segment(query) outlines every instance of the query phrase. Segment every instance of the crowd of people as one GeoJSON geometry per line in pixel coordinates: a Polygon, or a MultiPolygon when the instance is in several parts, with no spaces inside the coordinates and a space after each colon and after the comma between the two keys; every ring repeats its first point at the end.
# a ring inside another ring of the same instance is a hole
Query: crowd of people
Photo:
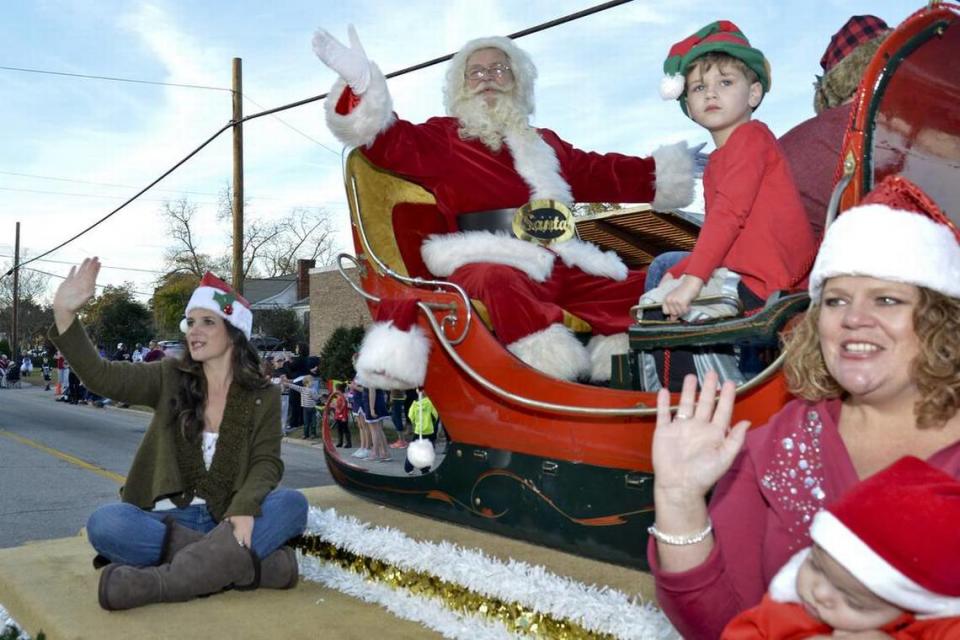
{"type": "MultiPolygon", "coordinates": [[[[698,157],[682,143],[641,157],[580,151],[551,131],[530,126],[536,70],[528,55],[506,37],[471,40],[451,60],[444,93],[448,115],[417,125],[396,117],[383,74],[366,56],[352,27],[346,46],[322,29],[314,37],[315,54],[340,76],[327,101],[326,120],[334,134],[376,163],[431,189],[450,228],[425,242],[423,258],[431,272],[457,283],[486,306],[498,340],[519,359],[553,377],[608,379],[610,355],[623,350],[629,309],[645,291],[659,291],[663,318],[682,318],[715,278],[732,280],[745,309],[759,308],[774,290],[808,290],[812,306],[785,340],[785,373],[793,398],[764,425],[732,424],[735,385],[711,370],[696,378],[693,354],[654,359],[660,386],[652,448],[655,514],[646,550],[660,605],[684,638],[947,638],[960,633],[960,561],[949,515],[960,513],[960,230],[930,196],[903,176],[890,176],[824,230],[825,208],[845,122],[864,66],[889,30],[875,16],[855,16],[841,28],[824,53],[815,101],[817,115],[779,140],[753,115],[770,89],[771,64],[733,23],[719,19],[676,43],[666,55],[662,94],[711,135],[716,146],[703,173],[706,207],[703,229],[691,254],[665,256],[650,269],[664,277],[626,269],[618,258],[581,242],[544,248],[491,232],[498,211],[537,198],[651,202],[664,209],[689,204],[698,157]],[[589,322],[593,336],[585,348],[562,323],[567,310],[589,322]],[[680,391],[678,409],[671,411],[670,388],[680,391]]],[[[296,556],[285,542],[304,530],[307,506],[302,494],[278,487],[283,471],[279,445],[283,434],[301,427],[304,439],[318,438],[318,407],[327,406],[337,446],[371,462],[391,460],[390,451],[437,440],[441,417],[421,388],[380,388],[360,377],[328,388],[305,344],[291,357],[261,361],[250,343],[251,313],[247,301],[209,273],[185,307],[187,350],[182,359],[165,359],[139,346],[129,354],[121,343],[111,359],[92,346],[76,314],[92,296],[100,263],[94,258],[71,270],[54,298],[56,367],[88,385],[91,393],[155,408],[152,422],[131,466],[120,503],[101,506],[89,518],[88,535],[102,569],[98,597],[104,609],[126,609],[154,602],[183,600],[232,588],[290,588],[297,580],[296,556]],[[390,445],[383,427],[389,420],[398,435],[390,445]]],[[[411,455],[406,472],[429,473],[431,465],[411,455]]]]}

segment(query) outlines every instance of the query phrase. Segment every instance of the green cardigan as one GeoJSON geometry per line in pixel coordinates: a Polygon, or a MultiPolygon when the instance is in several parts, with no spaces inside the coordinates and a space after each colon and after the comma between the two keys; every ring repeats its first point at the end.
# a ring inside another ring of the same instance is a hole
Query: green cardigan
{"type": "MultiPolygon", "coordinates": [[[[114,400],[154,408],[153,418],[134,458],[121,494],[123,501],[150,511],[158,500],[169,498],[179,506],[187,506],[195,493],[185,485],[182,469],[195,467],[201,445],[200,441],[188,444],[178,435],[179,427],[171,409],[171,401],[178,390],[181,373],[176,359],[166,358],[150,363],[113,362],[101,359],[80,322],[76,320],[61,336],[54,324],[48,335],[89,390],[114,400]],[[178,459],[178,446],[189,460],[178,459]]],[[[200,492],[207,501],[210,512],[218,520],[234,515],[260,516],[263,498],[280,483],[284,467],[281,459],[280,388],[276,385],[254,390],[243,389],[233,382],[229,392],[216,452],[209,472],[199,471],[204,479],[200,492]]]]}

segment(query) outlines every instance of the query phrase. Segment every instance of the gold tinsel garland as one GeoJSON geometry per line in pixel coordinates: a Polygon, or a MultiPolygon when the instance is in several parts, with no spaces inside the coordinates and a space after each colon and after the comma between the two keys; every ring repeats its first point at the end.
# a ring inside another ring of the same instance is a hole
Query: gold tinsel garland
{"type": "Polygon", "coordinates": [[[463,613],[483,616],[501,623],[511,632],[522,633],[535,638],[567,640],[615,640],[614,635],[589,630],[574,622],[542,613],[521,604],[474,592],[464,586],[447,581],[425,572],[401,568],[377,559],[353,553],[342,549],[316,535],[305,535],[296,540],[295,547],[303,552],[362,576],[367,579],[386,584],[396,589],[403,589],[422,597],[439,599],[451,610],[463,613]]]}

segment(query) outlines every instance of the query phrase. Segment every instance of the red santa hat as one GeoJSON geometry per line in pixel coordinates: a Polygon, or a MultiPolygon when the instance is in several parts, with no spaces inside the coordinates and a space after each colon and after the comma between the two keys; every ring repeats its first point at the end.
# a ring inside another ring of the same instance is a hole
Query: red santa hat
{"type": "Polygon", "coordinates": [[[419,308],[417,299],[397,299],[383,298],[379,304],[374,324],[367,332],[362,342],[355,366],[358,378],[365,386],[381,389],[410,389],[422,386],[425,379],[430,342],[420,327],[416,324],[419,308]]]}
{"type": "Polygon", "coordinates": [[[842,213],[826,232],[809,279],[809,294],[815,302],[819,301],[825,281],[832,277],[844,275],[866,276],[922,286],[952,297],[960,297],[960,232],[934,201],[916,185],[901,176],[888,176],[856,206],[842,213]]]}
{"type": "MultiPolygon", "coordinates": [[[[192,294],[184,312],[184,316],[194,309],[204,309],[212,311],[239,330],[250,340],[252,329],[252,313],[249,302],[245,298],[234,291],[232,287],[209,271],[204,274],[199,284],[192,294]]],[[[186,318],[181,323],[181,330],[186,333],[186,318]]]]}
{"type": "MultiPolygon", "coordinates": [[[[960,546],[956,539],[955,523],[960,522],[960,482],[916,457],[904,457],[892,465],[856,485],[828,509],[815,514],[810,532],[811,538],[874,594],[902,609],[924,617],[950,617],[960,615],[960,546]]],[[[792,561],[773,579],[770,594],[777,600],[795,600],[795,580],[799,562],[792,561]],[[787,586],[794,588],[792,594],[784,593],[787,586]]]]}

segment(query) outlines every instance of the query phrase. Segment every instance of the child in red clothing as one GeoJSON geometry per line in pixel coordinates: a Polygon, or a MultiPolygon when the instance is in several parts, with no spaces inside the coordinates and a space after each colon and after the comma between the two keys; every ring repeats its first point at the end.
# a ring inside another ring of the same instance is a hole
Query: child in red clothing
{"type": "Polygon", "coordinates": [[[852,638],[945,639],[960,637],[960,551],[955,538],[955,524],[960,518],[960,484],[951,476],[914,457],[905,457],[851,489],[829,509],[815,514],[810,532],[814,545],[797,553],[775,576],[761,604],[739,615],[725,628],[721,640],[773,639],[788,640],[846,635],[852,638]]]}
{"type": "MultiPolygon", "coordinates": [[[[724,20],[712,23],[672,47],[664,64],[665,77],[660,90],[664,99],[678,99],[683,112],[710,132],[716,146],[703,175],[705,220],[692,254],[669,269],[655,293],[645,294],[644,300],[662,301],[663,315],[676,318],[686,315],[708,281],[721,267],[739,277],[738,293],[745,310],[761,307],[773,292],[802,286],[818,248],[785,158],[768,126],[751,118],[770,86],[770,64],[733,23],[724,20]]],[[[681,365],[674,351],[673,366],[677,383],[670,388],[678,388],[684,374],[693,371],[691,356],[689,368],[681,365]]]]}
{"type": "Polygon", "coordinates": [[[352,448],[351,435],[348,425],[349,409],[347,400],[344,394],[345,390],[345,383],[337,383],[335,387],[334,393],[330,401],[333,412],[333,423],[338,435],[338,441],[337,448],[343,447],[352,448]]]}

